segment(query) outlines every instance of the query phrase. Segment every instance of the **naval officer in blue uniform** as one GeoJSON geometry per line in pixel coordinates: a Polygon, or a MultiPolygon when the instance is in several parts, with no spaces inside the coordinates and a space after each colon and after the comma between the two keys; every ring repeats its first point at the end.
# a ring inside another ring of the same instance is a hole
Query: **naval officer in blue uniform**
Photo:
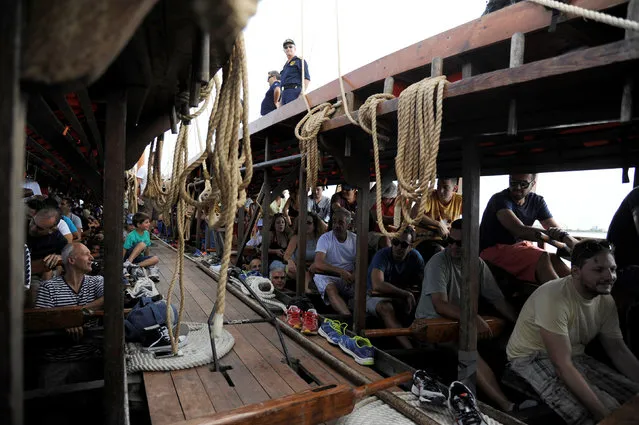
{"type": "Polygon", "coordinates": [[[269,85],[269,88],[266,93],[261,105],[261,115],[263,116],[274,110],[280,106],[281,87],[280,78],[280,73],[276,71],[269,71],[267,81],[269,85]]]}
{"type": "MultiPolygon", "coordinates": [[[[282,87],[281,104],[284,105],[293,101],[299,96],[302,90],[302,60],[296,56],[296,47],[294,41],[290,39],[288,39],[283,42],[284,51],[287,57],[287,60],[281,73],[281,83],[282,87]]],[[[304,59],[304,79],[305,87],[307,87],[310,82],[310,74],[307,62],[304,59]]]]}

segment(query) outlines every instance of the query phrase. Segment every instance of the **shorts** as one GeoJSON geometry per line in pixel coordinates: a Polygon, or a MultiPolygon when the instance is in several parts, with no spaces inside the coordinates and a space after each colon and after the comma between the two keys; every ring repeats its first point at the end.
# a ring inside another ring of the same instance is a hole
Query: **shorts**
{"type": "MultiPolygon", "coordinates": [[[[133,260],[134,265],[142,262],[148,259],[152,258],[152,256],[140,255],[133,260]]],[[[131,254],[134,248],[128,248],[124,256],[123,261],[127,260],[131,254]]]]}
{"type": "Polygon", "coordinates": [[[536,282],[536,268],[540,258],[546,251],[534,246],[530,241],[522,241],[512,245],[504,244],[499,244],[485,249],[480,253],[480,257],[485,261],[495,265],[503,269],[510,274],[521,280],[532,282],[536,282]]]}
{"type": "Polygon", "coordinates": [[[392,304],[392,299],[389,298],[372,296],[367,295],[366,300],[366,313],[374,317],[379,317],[377,311],[376,312],[377,305],[381,302],[391,302],[392,304]]]}
{"type": "MultiPolygon", "coordinates": [[[[509,367],[531,385],[540,398],[570,425],[583,425],[595,423],[589,411],[568,388],[557,374],[556,370],[549,357],[544,353],[539,352],[529,357],[516,358],[511,361],[509,367]]],[[[587,355],[579,355],[572,358],[573,364],[587,382],[596,395],[608,409],[614,410],[639,392],[639,384],[631,381],[602,363],[587,355]]]]}
{"type": "Polygon", "coordinates": [[[325,296],[326,287],[331,284],[334,284],[337,288],[340,295],[346,300],[354,298],[354,284],[348,284],[344,282],[341,278],[337,277],[324,275],[320,275],[316,274],[313,278],[315,284],[325,304],[328,305],[330,304],[328,297],[325,296]]]}

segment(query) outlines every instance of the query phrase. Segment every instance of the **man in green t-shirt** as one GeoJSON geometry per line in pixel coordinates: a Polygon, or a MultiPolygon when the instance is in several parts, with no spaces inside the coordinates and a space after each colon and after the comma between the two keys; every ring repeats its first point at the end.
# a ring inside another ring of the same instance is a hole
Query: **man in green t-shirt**
{"type": "Polygon", "coordinates": [[[134,265],[141,267],[148,267],[149,277],[156,282],[159,281],[159,271],[156,265],[159,261],[158,256],[150,256],[149,248],[151,244],[149,231],[150,223],[150,217],[144,213],[138,212],[133,217],[133,222],[135,229],[127,235],[123,248],[124,264],[124,269],[127,270],[134,265]]]}

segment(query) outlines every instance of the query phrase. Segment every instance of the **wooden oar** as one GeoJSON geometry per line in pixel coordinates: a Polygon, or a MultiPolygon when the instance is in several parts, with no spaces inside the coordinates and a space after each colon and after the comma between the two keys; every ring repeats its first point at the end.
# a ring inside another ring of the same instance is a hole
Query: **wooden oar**
{"type": "Polygon", "coordinates": [[[280,425],[312,425],[336,419],[352,412],[357,401],[365,397],[408,381],[412,378],[411,372],[405,372],[394,376],[354,388],[342,384],[325,386],[280,398],[246,406],[229,411],[190,420],[180,423],[182,425],[255,425],[259,424],[280,425]]]}
{"type": "MultiPolygon", "coordinates": [[[[368,329],[364,331],[364,335],[368,338],[390,337],[403,336],[413,336],[419,341],[431,343],[439,343],[455,341],[459,338],[459,322],[455,320],[440,318],[434,319],[416,319],[409,328],[381,329],[368,329]]],[[[493,337],[498,335],[502,332],[504,325],[504,320],[494,317],[483,316],[483,318],[488,324],[492,332],[493,337]]]]}
{"type": "Polygon", "coordinates": [[[537,239],[546,243],[553,246],[558,249],[565,249],[569,252],[571,251],[570,250],[566,244],[562,242],[553,239],[541,231],[537,231],[536,234],[537,239]]]}

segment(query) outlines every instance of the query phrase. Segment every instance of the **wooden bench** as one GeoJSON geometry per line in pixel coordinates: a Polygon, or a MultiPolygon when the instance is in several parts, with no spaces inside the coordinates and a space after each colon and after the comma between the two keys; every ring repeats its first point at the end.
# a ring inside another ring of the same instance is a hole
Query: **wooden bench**
{"type": "MultiPolygon", "coordinates": [[[[54,330],[59,330],[69,328],[82,326],[86,318],[95,317],[104,317],[104,310],[88,310],[81,306],[71,306],[73,307],[41,308],[24,309],[24,332],[40,332],[54,330]]],[[[132,309],[124,309],[125,317],[132,309]]]]}

